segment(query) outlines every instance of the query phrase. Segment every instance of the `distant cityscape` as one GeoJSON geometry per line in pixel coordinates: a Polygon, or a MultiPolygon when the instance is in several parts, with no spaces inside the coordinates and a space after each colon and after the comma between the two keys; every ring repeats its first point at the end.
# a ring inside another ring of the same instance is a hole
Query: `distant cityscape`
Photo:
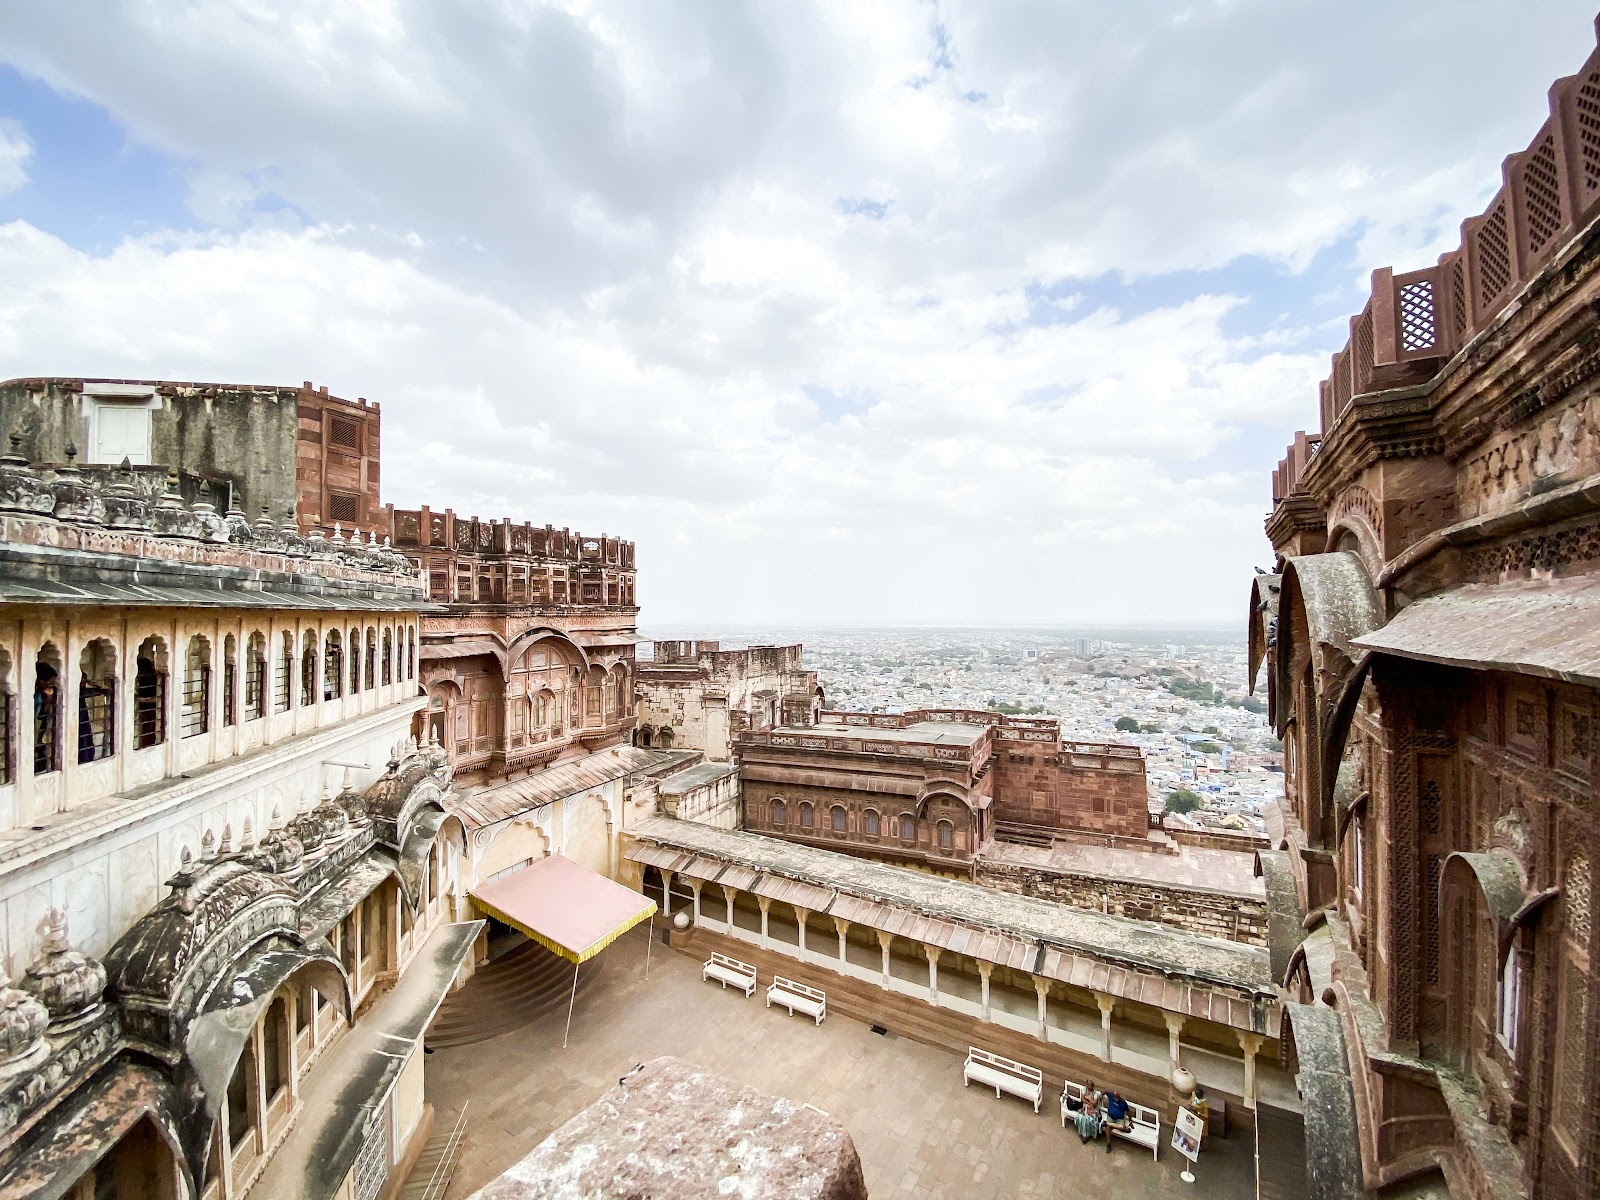
{"type": "Polygon", "coordinates": [[[646,631],[654,638],[720,637],[722,646],[804,643],[806,668],[817,671],[831,709],[888,713],[920,708],[968,708],[1057,717],[1064,737],[1135,744],[1145,753],[1152,808],[1166,808],[1168,824],[1262,831],[1262,808],[1282,795],[1282,747],[1266,722],[1264,696],[1248,694],[1246,645],[1236,634],[1191,630],[1083,630],[1018,628],[747,628],[734,631],[667,627],[646,631]]]}

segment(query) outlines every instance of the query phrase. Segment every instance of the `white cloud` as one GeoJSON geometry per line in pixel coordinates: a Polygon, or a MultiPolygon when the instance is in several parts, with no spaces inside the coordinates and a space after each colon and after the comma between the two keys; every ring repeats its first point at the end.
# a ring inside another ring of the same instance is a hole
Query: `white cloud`
{"type": "Polygon", "coordinates": [[[185,164],[190,211],[227,234],[141,234],[94,258],[25,223],[0,235],[0,374],[61,373],[317,381],[384,402],[387,497],[580,525],[638,540],[647,620],[1236,620],[1248,564],[1266,555],[1259,526],[1274,449],[1315,416],[1315,383],[1341,334],[1311,304],[1247,328],[1229,275],[1120,313],[1102,306],[1095,276],[1138,279],[1258,257],[1293,271],[1352,237],[1368,266],[1428,262],[1539,123],[1548,80],[1577,66],[1589,15],[1573,0],[1520,9],[1486,0],[1321,7],[1304,0],[1238,0],[1145,6],[969,0],[694,5],[663,0],[513,5],[406,0],[291,0],[273,5],[102,3],[94,20],[58,5],[23,6],[0,34],[0,60],[106,107],[132,138],[185,164]]]}
{"type": "Polygon", "coordinates": [[[24,185],[28,178],[28,164],[33,155],[33,145],[23,126],[15,120],[0,118],[0,195],[15,191],[24,185]]]}

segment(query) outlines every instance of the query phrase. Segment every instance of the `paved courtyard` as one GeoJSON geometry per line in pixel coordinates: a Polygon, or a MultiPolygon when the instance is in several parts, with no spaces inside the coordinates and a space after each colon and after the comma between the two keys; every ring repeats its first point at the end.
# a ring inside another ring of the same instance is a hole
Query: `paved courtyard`
{"type": "Polygon", "coordinates": [[[836,1117],[854,1137],[873,1199],[949,1197],[971,1200],[1082,1194],[1134,1199],[1173,1196],[1236,1198],[1255,1195],[1253,1142],[1237,1132],[1207,1145],[1193,1187],[1179,1181],[1182,1158],[1171,1148],[1165,1123],[1160,1162],[1132,1143],[1081,1145],[1074,1133],[1061,1130],[1056,1096],[1050,1096],[1037,1117],[1022,1101],[962,1086],[960,1057],[907,1039],[880,1035],[845,1017],[830,1015],[821,1027],[763,1004],[761,990],[751,999],[700,981],[699,963],[658,943],[652,949],[649,981],[642,978],[646,936],[641,929],[623,938],[598,959],[600,976],[578,1003],[568,1049],[561,1048],[564,1012],[484,1043],[435,1051],[427,1057],[427,1091],[442,1127],[470,1099],[468,1129],[450,1198],[465,1197],[511,1165],[643,1059],[671,1053],[769,1093],[817,1106],[836,1117]]]}

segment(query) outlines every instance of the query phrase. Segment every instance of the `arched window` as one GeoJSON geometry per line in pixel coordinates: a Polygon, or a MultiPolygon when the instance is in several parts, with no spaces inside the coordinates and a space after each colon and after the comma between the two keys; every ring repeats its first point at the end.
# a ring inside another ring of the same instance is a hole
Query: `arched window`
{"type": "Polygon", "coordinates": [[[951,822],[946,820],[942,820],[937,823],[938,846],[943,851],[950,851],[953,847],[953,826],[951,822]]]}
{"type": "Polygon", "coordinates": [[[280,640],[281,644],[278,674],[274,686],[274,711],[281,713],[289,710],[293,691],[293,679],[295,659],[293,634],[288,631],[283,631],[280,640]]]}
{"type": "Polygon", "coordinates": [[[348,644],[349,685],[348,694],[355,695],[359,692],[361,685],[361,662],[362,644],[361,631],[353,626],[349,631],[348,644]]]}
{"type": "Polygon", "coordinates": [[[658,748],[667,749],[671,749],[674,738],[673,730],[668,727],[664,727],[659,730],[657,737],[658,748]]]}
{"type": "Polygon", "coordinates": [[[200,635],[190,637],[186,651],[180,712],[180,738],[203,734],[209,731],[209,689],[211,673],[209,640],[200,635]]]}
{"type": "Polygon", "coordinates": [[[11,672],[11,661],[9,653],[0,649],[0,784],[12,784],[15,780],[14,733],[14,693],[11,672]]]}
{"type": "Polygon", "coordinates": [[[223,672],[223,684],[221,722],[224,727],[235,725],[238,719],[237,712],[237,649],[235,636],[229,633],[224,639],[222,668],[223,672]]]}
{"type": "Polygon", "coordinates": [[[376,667],[377,655],[377,632],[375,628],[369,626],[366,632],[365,677],[365,690],[372,690],[376,687],[377,675],[376,667]]]}
{"type": "Polygon", "coordinates": [[[880,835],[880,815],[875,809],[867,809],[864,814],[864,830],[867,836],[876,837],[880,835]]]}
{"type": "Polygon", "coordinates": [[[317,655],[318,636],[316,630],[306,630],[303,636],[300,672],[301,688],[301,707],[315,705],[321,685],[318,674],[317,655]]]}
{"type": "Polygon", "coordinates": [[[236,1154],[253,1132],[254,1104],[251,1097],[255,1090],[253,1077],[255,1056],[253,1046],[248,1043],[236,1066],[226,1092],[226,1105],[229,1149],[236,1154]]]}
{"type": "Polygon", "coordinates": [[[638,744],[644,748],[650,748],[652,741],[652,734],[650,729],[648,727],[641,729],[638,733],[638,744]]]}
{"type": "Polygon", "coordinates": [[[166,719],[168,666],[166,645],[162,639],[152,635],[141,642],[136,657],[134,745],[137,750],[163,744],[166,739],[166,719]]]}
{"type": "Polygon", "coordinates": [[[116,673],[117,651],[108,639],[95,639],[86,646],[80,655],[80,669],[77,762],[86,763],[111,757],[115,753],[116,673]]]}
{"type": "Polygon", "coordinates": [[[1497,1035],[1506,1048],[1514,1057],[1517,1049],[1521,1010],[1521,955],[1514,939],[1501,966],[1497,989],[1497,1035]]]}
{"type": "Polygon", "coordinates": [[[323,700],[328,701],[339,698],[342,694],[343,669],[342,641],[340,632],[335,629],[328,631],[324,640],[323,700]]]}
{"type": "Polygon", "coordinates": [[[782,827],[786,825],[786,809],[785,802],[780,798],[772,798],[770,805],[771,812],[770,819],[771,826],[782,827]]]}
{"type": "Polygon", "coordinates": [[[916,842],[916,820],[912,814],[906,813],[900,816],[900,839],[909,842],[916,842]]]}
{"type": "Polygon", "coordinates": [[[414,680],[415,676],[416,655],[415,634],[415,627],[408,627],[407,634],[407,680],[414,680]]]}
{"type": "Polygon", "coordinates": [[[279,995],[271,1002],[262,1025],[262,1046],[263,1080],[269,1109],[278,1094],[288,1081],[288,1007],[286,997],[279,995]]]}
{"type": "Polygon", "coordinates": [[[1363,820],[1358,817],[1351,824],[1352,883],[1354,896],[1358,899],[1362,897],[1364,889],[1363,820]]]}
{"type": "Polygon", "coordinates": [[[36,661],[34,700],[33,741],[34,751],[34,774],[42,774],[57,771],[61,766],[60,752],[61,698],[61,661],[59,651],[53,643],[46,642],[41,648],[36,661]]]}
{"type": "Polygon", "coordinates": [[[835,805],[830,810],[831,828],[834,833],[846,833],[846,811],[843,806],[835,805]]]}
{"type": "Polygon", "coordinates": [[[245,676],[245,721],[259,719],[265,715],[265,684],[267,668],[266,657],[266,639],[263,633],[257,631],[250,634],[246,647],[245,676]]]}
{"type": "Polygon", "coordinates": [[[805,829],[809,829],[813,827],[814,823],[813,807],[810,802],[801,802],[799,809],[800,826],[805,829]]]}
{"type": "Polygon", "coordinates": [[[382,686],[390,686],[393,681],[393,636],[391,628],[384,628],[382,636],[381,679],[382,686]]]}

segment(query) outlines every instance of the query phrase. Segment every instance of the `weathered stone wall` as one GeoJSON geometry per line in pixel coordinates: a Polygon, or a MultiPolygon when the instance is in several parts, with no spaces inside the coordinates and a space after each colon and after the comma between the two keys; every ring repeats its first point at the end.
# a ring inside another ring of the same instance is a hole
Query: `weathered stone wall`
{"type": "Polygon", "coordinates": [[[1174,886],[993,862],[980,858],[977,863],[976,882],[997,889],[1139,920],[1155,921],[1194,933],[1255,945],[1267,944],[1267,913],[1264,899],[1174,886]]]}
{"type": "Polygon", "coordinates": [[[714,642],[668,642],[656,642],[653,661],[639,664],[637,691],[639,703],[639,744],[677,748],[700,749],[715,761],[730,761],[732,734],[743,729],[765,729],[777,724],[810,726],[820,705],[815,673],[802,670],[802,648],[799,644],[723,650],[714,642]]]}
{"type": "Polygon", "coordinates": [[[1044,751],[997,746],[994,761],[994,819],[1055,829],[1081,830],[1124,837],[1145,838],[1148,830],[1147,789],[1142,757],[1092,753],[1078,754],[1069,743],[1044,751]]]}

